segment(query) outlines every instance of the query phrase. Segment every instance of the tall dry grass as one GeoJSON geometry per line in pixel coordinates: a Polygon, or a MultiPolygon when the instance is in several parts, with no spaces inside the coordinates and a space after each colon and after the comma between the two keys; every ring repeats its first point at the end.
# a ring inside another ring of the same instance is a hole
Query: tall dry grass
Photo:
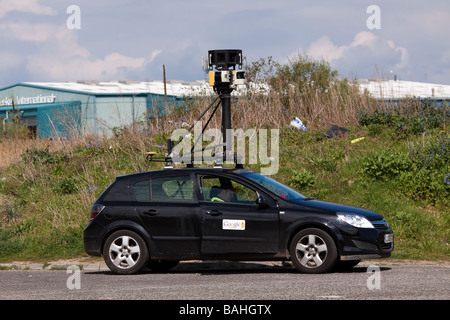
{"type": "MultiPolygon", "coordinates": [[[[358,118],[358,111],[371,109],[370,97],[360,93],[357,87],[349,85],[345,92],[336,87],[332,87],[324,94],[317,92],[311,92],[300,94],[293,90],[281,95],[277,89],[270,89],[263,92],[257,89],[236,91],[231,105],[232,111],[232,127],[245,129],[252,128],[282,128],[288,126],[293,117],[299,117],[309,129],[315,129],[335,124],[343,126],[357,124],[358,118]]],[[[121,138],[121,143],[133,145],[140,153],[149,148],[148,143],[143,137],[147,135],[163,135],[165,139],[169,138],[174,129],[193,124],[204,110],[213,102],[215,96],[205,95],[186,101],[186,106],[181,108],[168,104],[162,116],[151,119],[148,124],[133,125],[126,128],[125,137],[121,138]]],[[[28,138],[24,137],[20,138],[0,139],[0,167],[6,167],[20,160],[25,151],[31,148],[44,148],[49,147],[49,151],[57,151],[68,147],[85,144],[95,138],[87,135],[74,134],[68,139],[63,140],[58,138],[48,139],[28,138]]],[[[208,127],[221,129],[221,108],[220,105],[208,127]]],[[[213,106],[201,120],[205,123],[213,111],[213,106]]]]}
{"type": "MultiPolygon", "coordinates": [[[[300,118],[310,130],[326,127],[335,124],[340,126],[357,124],[359,112],[363,110],[368,111],[376,106],[368,95],[360,93],[358,85],[347,83],[343,89],[342,84],[338,83],[329,88],[325,93],[313,90],[300,93],[292,90],[280,94],[279,88],[264,86],[257,88],[243,88],[236,90],[233,94],[231,106],[232,127],[245,129],[252,128],[282,128],[288,126],[294,117],[300,118]]],[[[164,112],[164,116],[153,118],[150,122],[149,130],[150,134],[163,134],[169,135],[175,129],[179,128],[183,123],[192,125],[213,101],[216,96],[207,94],[186,101],[186,106],[180,109],[169,104],[164,112]]],[[[221,128],[221,105],[209,124],[209,128],[221,128]]],[[[214,106],[200,119],[204,125],[212,113],[214,106]]]]}
{"type": "Polygon", "coordinates": [[[21,156],[25,153],[25,151],[31,148],[45,148],[49,145],[49,150],[54,151],[58,150],[62,147],[61,143],[53,141],[47,139],[29,138],[15,138],[9,139],[3,138],[5,139],[0,139],[0,168],[8,166],[12,164],[21,160],[21,156]]]}

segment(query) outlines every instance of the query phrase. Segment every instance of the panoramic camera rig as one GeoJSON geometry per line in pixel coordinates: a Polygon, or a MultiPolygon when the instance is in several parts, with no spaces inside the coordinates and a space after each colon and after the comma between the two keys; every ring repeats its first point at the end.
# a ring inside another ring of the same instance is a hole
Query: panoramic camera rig
{"type": "MultiPolygon", "coordinates": [[[[220,165],[227,160],[233,160],[237,167],[242,167],[238,158],[238,155],[233,152],[233,142],[231,134],[231,92],[239,85],[245,84],[245,72],[241,71],[243,66],[243,61],[242,50],[228,49],[223,50],[208,50],[209,85],[213,87],[214,91],[218,96],[202,113],[198,119],[191,126],[185,136],[184,136],[176,142],[169,139],[167,142],[167,153],[164,158],[155,156],[156,152],[147,152],[147,159],[150,161],[166,162],[165,168],[172,167],[174,157],[173,153],[175,146],[181,142],[191,131],[197,122],[216,104],[215,108],[202,129],[202,134],[205,132],[206,128],[221,104],[222,108],[222,118],[221,129],[223,140],[223,152],[219,155],[215,155],[208,159],[202,156],[202,160],[206,161],[211,160],[216,161],[216,165],[220,165]]],[[[192,147],[190,154],[181,156],[177,155],[177,159],[182,159],[182,162],[186,163],[188,167],[192,167],[194,160],[194,153],[200,150],[195,150],[198,139],[192,147]]],[[[204,151],[204,148],[199,151],[204,151]]]]}

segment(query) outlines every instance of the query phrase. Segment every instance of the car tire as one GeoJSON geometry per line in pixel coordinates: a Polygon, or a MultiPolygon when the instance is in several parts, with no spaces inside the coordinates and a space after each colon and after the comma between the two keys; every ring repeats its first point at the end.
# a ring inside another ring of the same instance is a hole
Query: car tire
{"type": "Polygon", "coordinates": [[[177,260],[153,260],[149,261],[147,266],[154,272],[158,272],[156,273],[162,272],[166,272],[171,269],[178,265],[179,261],[177,260]]]}
{"type": "Polygon", "coordinates": [[[141,236],[134,232],[129,230],[120,230],[111,234],[107,239],[103,248],[103,256],[106,264],[113,273],[126,275],[140,272],[147,263],[149,258],[147,246],[141,236]]]}
{"type": "Polygon", "coordinates": [[[308,228],[298,232],[293,239],[290,246],[290,251],[291,261],[298,270],[304,273],[324,273],[330,271],[337,261],[337,249],[334,240],[326,231],[315,228],[308,228]]]}

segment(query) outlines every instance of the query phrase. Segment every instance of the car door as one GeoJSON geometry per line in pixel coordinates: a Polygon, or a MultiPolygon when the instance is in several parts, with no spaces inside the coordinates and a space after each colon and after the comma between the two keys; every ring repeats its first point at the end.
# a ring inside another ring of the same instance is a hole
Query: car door
{"type": "Polygon", "coordinates": [[[177,259],[196,257],[199,253],[201,230],[200,226],[201,222],[201,213],[195,195],[193,181],[189,174],[171,175],[158,176],[143,180],[135,181],[132,187],[132,192],[134,196],[136,210],[137,210],[145,228],[151,237],[155,246],[154,251],[149,254],[163,258],[179,258],[177,259]]]}
{"type": "Polygon", "coordinates": [[[198,178],[200,194],[200,204],[203,222],[202,227],[201,255],[222,255],[231,256],[243,254],[265,254],[278,252],[279,242],[279,213],[275,201],[266,195],[269,205],[263,208],[257,204],[257,197],[263,195],[260,191],[243,183],[223,176],[202,174],[198,178]],[[231,189],[231,195],[224,201],[217,200],[217,190],[222,188],[231,189]]]}

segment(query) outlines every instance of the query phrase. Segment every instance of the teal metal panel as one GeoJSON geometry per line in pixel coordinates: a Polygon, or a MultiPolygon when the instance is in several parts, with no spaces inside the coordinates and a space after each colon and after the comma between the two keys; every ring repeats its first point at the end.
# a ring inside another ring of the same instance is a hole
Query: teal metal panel
{"type": "Polygon", "coordinates": [[[181,107],[185,104],[185,100],[183,97],[175,96],[169,96],[165,97],[164,95],[156,94],[150,94],[147,98],[147,115],[148,119],[165,116],[167,108],[175,107],[181,107]]]}
{"type": "Polygon", "coordinates": [[[6,118],[6,112],[13,109],[8,103],[13,94],[15,101],[25,102],[21,104],[16,104],[26,117],[36,117],[37,128],[40,136],[45,137],[56,135],[65,136],[70,134],[63,126],[62,119],[72,118],[72,127],[79,129],[80,133],[103,134],[111,134],[114,127],[121,127],[137,123],[144,123],[149,118],[166,115],[166,107],[184,107],[184,98],[182,97],[168,95],[166,99],[162,94],[140,93],[98,93],[70,90],[34,84],[19,83],[5,88],[0,88],[0,118],[6,118]],[[73,110],[68,114],[67,109],[73,110]]]}
{"type": "Polygon", "coordinates": [[[67,138],[76,136],[82,132],[82,128],[81,101],[70,101],[68,102],[63,102],[44,105],[40,105],[37,111],[37,131],[40,137],[65,137],[67,138]]]}

